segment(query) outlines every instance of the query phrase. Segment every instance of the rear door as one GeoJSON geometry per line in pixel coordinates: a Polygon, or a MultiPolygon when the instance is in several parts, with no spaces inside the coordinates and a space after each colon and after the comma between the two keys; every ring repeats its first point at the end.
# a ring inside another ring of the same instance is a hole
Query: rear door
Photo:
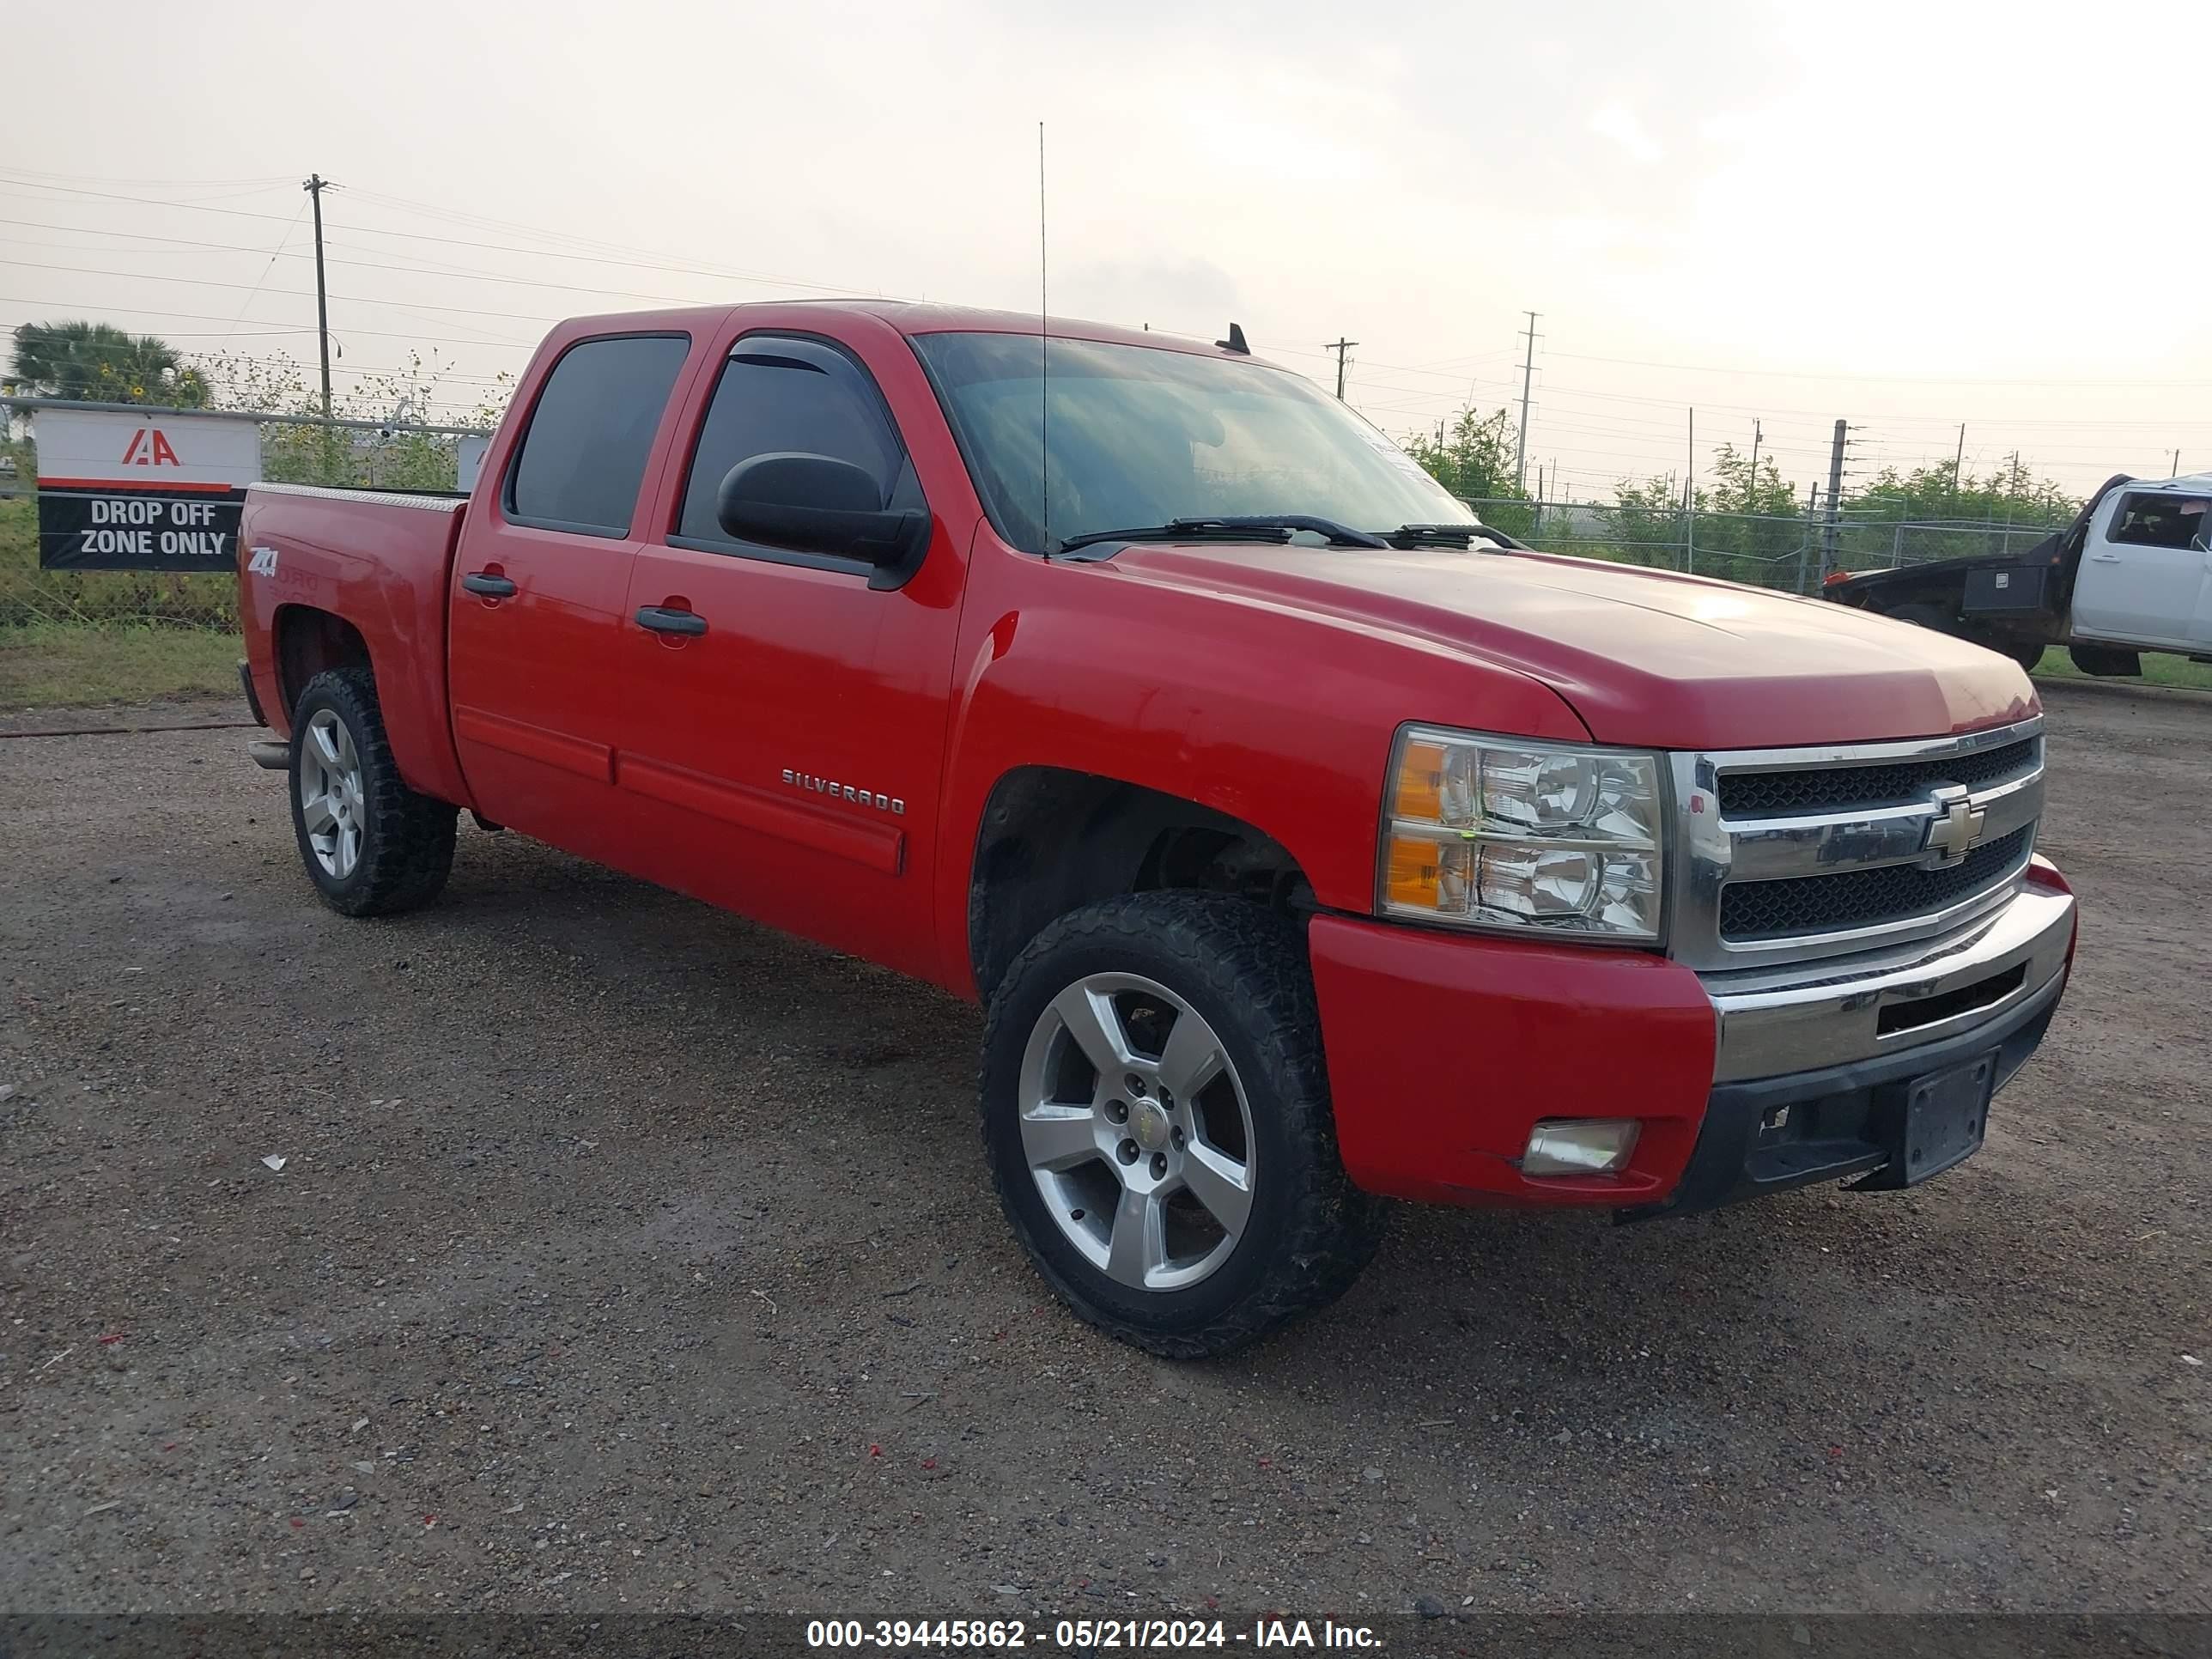
{"type": "Polygon", "coordinates": [[[2207,551],[2207,522],[2212,500],[2167,491],[2125,492],[2091,527],[2079,568],[2073,603],[2075,634],[2088,639],[2201,647],[2212,639],[2212,551],[2207,551]]]}
{"type": "Polygon", "coordinates": [[[932,542],[918,568],[896,587],[872,588],[866,562],[732,538],[716,521],[717,488],[733,466],[758,454],[793,451],[830,455],[864,468],[875,479],[884,507],[927,507],[900,421],[941,420],[903,341],[887,327],[873,344],[909,405],[895,413],[878,374],[856,348],[818,335],[756,330],[702,370],[662,520],[641,544],[631,577],[621,671],[629,687],[619,775],[623,791],[650,803],[657,879],[771,924],[909,972],[935,974],[930,878],[963,553],[933,514],[932,542]],[[691,632],[665,632],[669,615],[690,617],[691,632]]]}
{"type": "Polygon", "coordinates": [[[451,690],[456,749],[474,799],[485,816],[607,862],[623,863],[613,777],[625,687],[619,663],[625,597],[638,544],[635,531],[656,443],[691,346],[687,334],[658,332],[591,337],[569,343],[544,381],[524,431],[501,477],[479,486],[499,493],[465,525],[454,564],[451,637],[451,690]]]}

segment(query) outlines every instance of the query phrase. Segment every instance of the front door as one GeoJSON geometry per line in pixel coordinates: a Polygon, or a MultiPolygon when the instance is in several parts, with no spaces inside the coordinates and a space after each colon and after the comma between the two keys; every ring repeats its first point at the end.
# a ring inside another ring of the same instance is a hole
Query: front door
{"type": "Polygon", "coordinates": [[[681,475],[670,480],[663,522],[641,543],[630,578],[620,670],[630,686],[618,774],[623,792],[650,804],[656,879],[775,926],[911,973],[935,975],[931,880],[950,681],[964,554],[938,521],[921,564],[896,586],[871,586],[872,568],[861,561],[736,540],[720,529],[715,507],[720,481],[739,463],[769,452],[823,453],[864,467],[877,481],[884,507],[927,507],[897,418],[860,351],[816,336],[756,332],[735,341],[721,365],[699,376],[695,443],[681,475]]]}
{"type": "Polygon", "coordinates": [[[546,378],[505,477],[481,484],[499,495],[464,528],[453,574],[450,671],[456,749],[474,799],[486,817],[585,854],[617,863],[614,769],[624,689],[619,662],[625,602],[638,544],[632,532],[654,441],[690,346],[683,335],[657,334],[591,338],[568,347],[546,378]]]}
{"type": "Polygon", "coordinates": [[[2088,535],[2078,571],[2073,603],[2074,632],[2082,638],[2203,649],[2212,641],[2212,552],[2208,552],[2208,516],[2212,516],[2212,499],[2165,491],[2124,492],[2088,535]]]}

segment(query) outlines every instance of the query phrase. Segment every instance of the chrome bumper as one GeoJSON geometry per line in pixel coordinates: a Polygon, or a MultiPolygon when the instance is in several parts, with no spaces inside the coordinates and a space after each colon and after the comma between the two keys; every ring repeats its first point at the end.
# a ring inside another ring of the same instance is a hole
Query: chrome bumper
{"type": "Polygon", "coordinates": [[[1768,1077],[1890,1055],[1969,1031],[2035,998],[2064,971],[2075,921],[2072,896],[2030,884],[1999,909],[1948,938],[1880,952],[1777,968],[1703,975],[1718,1022],[1716,1083],[1768,1077]]]}

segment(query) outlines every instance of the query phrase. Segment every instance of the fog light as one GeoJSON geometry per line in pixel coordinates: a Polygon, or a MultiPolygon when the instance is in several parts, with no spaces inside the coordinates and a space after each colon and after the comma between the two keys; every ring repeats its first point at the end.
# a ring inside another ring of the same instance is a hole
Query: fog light
{"type": "Polygon", "coordinates": [[[1521,1164],[1524,1176],[1583,1175],[1614,1173],[1626,1165],[1637,1141],[1640,1125],[1637,1120],[1543,1120],[1534,1127],[1521,1164]]]}

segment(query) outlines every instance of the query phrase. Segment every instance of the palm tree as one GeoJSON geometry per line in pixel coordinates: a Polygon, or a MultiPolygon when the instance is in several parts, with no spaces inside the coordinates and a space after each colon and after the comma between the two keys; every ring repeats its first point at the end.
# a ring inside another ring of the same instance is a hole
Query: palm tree
{"type": "Polygon", "coordinates": [[[108,324],[79,321],[21,325],[15,331],[12,378],[27,392],[67,400],[142,404],[186,408],[204,407],[210,394],[206,381],[198,370],[185,367],[176,349],[155,336],[136,336],[108,324]]]}

